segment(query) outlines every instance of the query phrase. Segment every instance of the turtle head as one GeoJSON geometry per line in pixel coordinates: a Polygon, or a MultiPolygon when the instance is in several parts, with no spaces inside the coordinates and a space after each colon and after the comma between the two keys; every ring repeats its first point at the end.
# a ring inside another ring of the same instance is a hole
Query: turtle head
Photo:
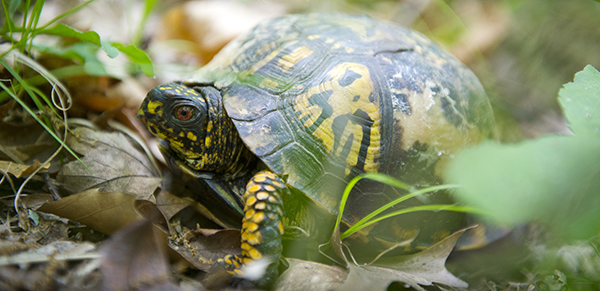
{"type": "Polygon", "coordinates": [[[154,88],[148,93],[139,110],[137,117],[144,120],[149,131],[161,140],[158,144],[166,158],[171,159],[182,170],[196,177],[209,178],[216,173],[225,173],[231,170],[231,162],[236,160],[234,155],[239,153],[243,145],[232,122],[228,117],[222,104],[222,97],[220,91],[211,86],[190,86],[177,82],[172,82],[154,88]]]}

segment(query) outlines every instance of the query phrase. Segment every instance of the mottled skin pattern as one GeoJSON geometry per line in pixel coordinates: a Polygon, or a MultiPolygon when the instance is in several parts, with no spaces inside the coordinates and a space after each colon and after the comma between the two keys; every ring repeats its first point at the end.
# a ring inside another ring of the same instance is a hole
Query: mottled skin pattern
{"type": "MultiPolygon", "coordinates": [[[[278,200],[272,204],[285,209],[284,222],[311,232],[321,215],[336,214],[343,187],[354,176],[367,172],[387,173],[418,187],[440,183],[441,166],[458,150],[493,135],[494,120],[489,102],[478,80],[471,71],[421,34],[394,24],[365,17],[339,14],[289,15],[262,23],[245,35],[239,37],[227,46],[208,64],[186,81],[159,86],[151,91],[138,113],[146,120],[149,130],[171,145],[166,151],[185,172],[203,179],[221,179],[220,184],[247,179],[259,171],[268,186],[256,186],[256,175],[249,183],[244,194],[234,190],[218,193],[234,206],[236,200],[245,202],[243,233],[248,236],[273,227],[268,215],[249,230],[248,224],[259,211],[245,197],[257,197],[259,188],[278,200]],[[273,182],[285,183],[286,187],[273,187],[273,182]],[[291,194],[281,194],[283,188],[291,189],[291,194]]],[[[369,211],[396,197],[399,193],[364,183],[352,193],[343,219],[351,224],[369,211]]],[[[383,228],[387,234],[399,238],[412,236],[420,231],[438,241],[450,231],[442,227],[430,232],[407,227],[406,223],[394,222],[383,228]]],[[[252,252],[277,253],[260,246],[268,240],[257,239],[242,245],[247,259],[253,259],[252,252]]]]}

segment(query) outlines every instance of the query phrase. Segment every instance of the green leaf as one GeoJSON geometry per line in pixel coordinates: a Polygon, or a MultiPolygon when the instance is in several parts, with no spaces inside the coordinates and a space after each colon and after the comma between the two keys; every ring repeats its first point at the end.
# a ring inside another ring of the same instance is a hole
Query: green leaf
{"type": "Polygon", "coordinates": [[[62,24],[59,24],[51,28],[42,30],[37,33],[40,34],[45,34],[73,38],[77,39],[81,41],[92,43],[98,46],[102,45],[101,44],[99,35],[95,31],[82,32],[66,25],[62,24]]]}
{"type": "Polygon", "coordinates": [[[154,76],[153,67],[150,59],[144,51],[132,45],[125,46],[120,43],[112,43],[112,45],[120,51],[127,55],[134,63],[138,64],[143,72],[146,76],[150,77],[154,76]]]}
{"type": "Polygon", "coordinates": [[[113,46],[110,42],[105,41],[101,41],[101,44],[102,48],[110,58],[114,58],[118,56],[118,49],[113,46]]]}
{"type": "Polygon", "coordinates": [[[600,196],[598,192],[600,186],[600,138],[564,136],[551,136],[514,145],[502,145],[490,142],[460,153],[449,165],[447,175],[450,182],[459,184],[463,187],[457,197],[465,204],[472,205],[497,216],[505,222],[515,224],[537,221],[544,223],[558,235],[573,238],[588,238],[600,232],[600,196]]]}
{"type": "Polygon", "coordinates": [[[588,65],[581,71],[576,74],[573,82],[567,83],[559,92],[559,101],[563,109],[565,115],[573,132],[578,135],[589,134],[600,136],[600,72],[590,65],[588,65]]]}
{"type": "Polygon", "coordinates": [[[107,74],[107,73],[103,65],[97,57],[98,46],[90,43],[83,42],[79,43],[75,43],[66,47],[46,47],[40,46],[36,47],[41,51],[63,57],[64,58],[83,62],[85,71],[88,74],[94,76],[102,76],[107,74]]]}

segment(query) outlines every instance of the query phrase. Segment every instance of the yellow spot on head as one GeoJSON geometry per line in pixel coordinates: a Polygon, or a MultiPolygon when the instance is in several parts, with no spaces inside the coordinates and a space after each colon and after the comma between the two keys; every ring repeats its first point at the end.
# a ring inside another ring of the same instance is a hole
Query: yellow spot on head
{"type": "Polygon", "coordinates": [[[193,141],[196,141],[197,140],[197,136],[192,133],[193,132],[188,132],[187,134],[187,138],[193,141]]]}
{"type": "Polygon", "coordinates": [[[156,114],[156,108],[161,107],[161,109],[164,104],[162,102],[156,101],[150,101],[147,106],[148,110],[148,112],[152,114],[156,114]]]}

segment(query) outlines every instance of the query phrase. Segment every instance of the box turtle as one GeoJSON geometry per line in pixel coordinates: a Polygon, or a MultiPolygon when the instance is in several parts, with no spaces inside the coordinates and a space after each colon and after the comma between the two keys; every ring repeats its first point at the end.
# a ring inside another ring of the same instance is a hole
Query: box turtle
{"type": "MultiPolygon", "coordinates": [[[[242,266],[257,259],[268,258],[271,264],[261,282],[270,282],[275,278],[282,249],[293,256],[295,247],[281,246],[284,229],[301,229],[305,235],[301,247],[314,249],[330,235],[344,187],[351,178],[363,173],[385,173],[416,187],[441,183],[441,169],[457,150],[493,136],[494,120],[490,103],[478,79],[468,68],[422,34],[392,23],[363,16],[340,14],[308,14],[284,16],[264,22],[231,42],[209,63],[186,80],[168,83],[151,89],[139,110],[138,117],[144,119],[150,132],[160,139],[164,155],[175,167],[208,185],[206,205],[220,218],[219,224],[226,227],[242,227],[241,257],[227,257],[223,262],[238,274],[242,266]]],[[[414,238],[413,246],[440,240],[461,226],[464,215],[448,212],[405,215],[379,223],[357,235],[356,244],[365,243],[368,250],[380,249],[407,238],[414,238]]],[[[378,207],[406,193],[374,182],[361,182],[352,192],[343,216],[346,227],[378,207]]],[[[435,201],[451,201],[446,193],[435,193],[423,199],[400,205],[394,209],[435,201]]]]}

